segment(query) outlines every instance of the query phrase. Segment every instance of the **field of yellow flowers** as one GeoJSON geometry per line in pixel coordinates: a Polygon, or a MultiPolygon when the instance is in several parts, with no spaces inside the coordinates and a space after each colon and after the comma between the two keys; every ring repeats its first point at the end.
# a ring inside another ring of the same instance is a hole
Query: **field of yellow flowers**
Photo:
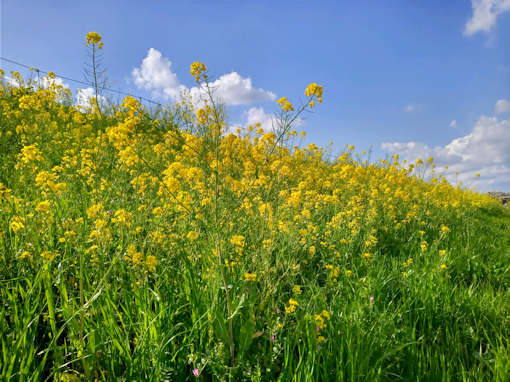
{"type": "MultiPolygon", "coordinates": [[[[258,125],[242,131],[230,131],[224,106],[215,99],[204,63],[192,63],[191,73],[206,95],[199,102],[190,98],[166,108],[147,110],[132,96],[106,110],[97,104],[86,111],[72,104],[70,91],[54,84],[51,72],[44,87],[13,72],[14,81],[0,88],[0,381],[144,380],[163,381],[197,380],[310,381],[444,380],[508,380],[510,373],[510,213],[490,197],[452,186],[434,172],[430,181],[423,180],[423,172],[433,170],[432,159],[409,164],[394,158],[369,164],[350,147],[332,161],[326,150],[314,145],[299,147],[293,124],[302,111],[321,107],[323,87],[311,83],[305,90],[306,102],[298,108],[284,97],[278,101],[281,111],[274,132],[262,131],[258,125]]],[[[100,37],[88,42],[100,50],[100,37]]]]}

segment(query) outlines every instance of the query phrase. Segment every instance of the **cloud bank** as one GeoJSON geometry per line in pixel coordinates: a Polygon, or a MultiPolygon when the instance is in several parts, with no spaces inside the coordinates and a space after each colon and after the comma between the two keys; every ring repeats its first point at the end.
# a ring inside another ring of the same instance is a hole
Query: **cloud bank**
{"type": "MultiPolygon", "coordinates": [[[[157,96],[162,97],[167,99],[178,100],[181,92],[188,90],[193,97],[205,97],[206,91],[204,87],[196,87],[188,88],[180,83],[177,76],[172,70],[172,62],[156,49],[150,48],[140,67],[133,69],[132,73],[132,77],[136,86],[142,89],[150,91],[157,96]]],[[[269,91],[262,89],[253,87],[252,82],[250,78],[244,78],[236,72],[232,72],[221,76],[210,84],[215,93],[215,95],[228,105],[247,105],[259,102],[271,101],[276,99],[276,95],[269,91]]]]}
{"type": "Polygon", "coordinates": [[[510,119],[500,120],[496,117],[481,116],[469,134],[455,139],[444,146],[431,147],[426,144],[418,142],[398,142],[382,143],[381,148],[389,153],[397,153],[404,159],[412,161],[418,158],[424,158],[433,157],[438,170],[444,166],[448,166],[443,175],[453,184],[459,181],[464,185],[482,191],[497,190],[510,191],[510,119]],[[481,176],[477,177],[478,172],[481,176]]]}

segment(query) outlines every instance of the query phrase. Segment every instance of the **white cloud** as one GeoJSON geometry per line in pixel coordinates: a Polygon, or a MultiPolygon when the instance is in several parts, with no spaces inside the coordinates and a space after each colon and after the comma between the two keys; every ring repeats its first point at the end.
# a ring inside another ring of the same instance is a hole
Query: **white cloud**
{"type": "Polygon", "coordinates": [[[215,95],[222,99],[226,104],[233,105],[245,105],[258,102],[270,101],[275,99],[276,97],[274,93],[261,89],[253,88],[252,83],[250,78],[243,78],[236,72],[230,72],[232,73],[222,75],[215,81],[211,83],[211,87],[215,90],[215,95]]]}
{"type": "MultiPolygon", "coordinates": [[[[78,88],[76,95],[76,105],[80,110],[85,111],[91,108],[92,104],[90,99],[95,97],[95,92],[93,88],[89,87],[84,89],[78,88]]],[[[98,100],[99,105],[102,110],[106,109],[108,106],[108,102],[105,96],[99,95],[98,100]]]]}
{"type": "Polygon", "coordinates": [[[416,142],[398,143],[400,142],[386,143],[381,144],[382,149],[388,152],[400,154],[403,158],[413,161],[419,157],[423,158],[434,157],[436,167],[449,166],[444,175],[450,182],[455,183],[460,180],[464,185],[486,191],[493,189],[510,190],[510,120],[499,120],[495,117],[482,116],[475,125],[471,133],[453,140],[445,146],[431,147],[425,144],[416,142]],[[476,177],[476,173],[481,173],[481,178],[476,177]]]}
{"type": "MultiPolygon", "coordinates": [[[[206,97],[205,87],[193,87],[189,89],[179,83],[177,76],[171,69],[172,62],[163,56],[158,50],[151,48],[139,68],[133,69],[132,76],[136,85],[140,88],[151,91],[158,96],[161,96],[168,99],[178,100],[180,93],[187,90],[195,100],[206,97]]],[[[250,78],[244,78],[236,72],[232,72],[221,76],[210,84],[216,96],[229,105],[245,105],[258,102],[270,101],[276,98],[275,94],[269,91],[253,87],[252,82],[250,78]]]]}
{"type": "Polygon", "coordinates": [[[161,96],[175,99],[178,97],[180,90],[180,86],[176,74],[172,72],[171,67],[172,64],[170,60],[162,56],[161,52],[157,51],[156,49],[150,48],[145,59],[143,59],[141,66],[132,70],[132,76],[137,87],[154,92],[161,96]]]}
{"type": "Polygon", "coordinates": [[[453,128],[457,127],[457,122],[456,120],[452,120],[449,125],[452,129],[453,128]]]}
{"type": "Polygon", "coordinates": [[[405,105],[404,111],[408,112],[408,113],[412,112],[416,110],[416,106],[411,104],[410,104],[406,106],[405,105]]]}
{"type": "Polygon", "coordinates": [[[510,111],[510,103],[508,100],[504,99],[501,99],[497,101],[495,107],[495,113],[504,113],[510,111]]]}
{"type": "Polygon", "coordinates": [[[276,130],[277,126],[277,120],[273,115],[265,113],[264,109],[261,107],[253,107],[248,110],[244,112],[246,119],[245,126],[255,126],[256,123],[260,123],[262,128],[266,131],[272,131],[276,130]]]}
{"type": "Polygon", "coordinates": [[[53,83],[57,86],[62,86],[65,88],[69,88],[69,85],[62,80],[61,78],[57,77],[53,79],[51,78],[46,77],[42,77],[34,80],[33,81],[34,84],[39,86],[44,89],[49,89],[53,83]]]}
{"type": "Polygon", "coordinates": [[[473,15],[466,23],[464,33],[466,35],[472,35],[480,31],[489,32],[495,25],[497,17],[502,13],[510,10],[510,0],[471,0],[473,15]]]}

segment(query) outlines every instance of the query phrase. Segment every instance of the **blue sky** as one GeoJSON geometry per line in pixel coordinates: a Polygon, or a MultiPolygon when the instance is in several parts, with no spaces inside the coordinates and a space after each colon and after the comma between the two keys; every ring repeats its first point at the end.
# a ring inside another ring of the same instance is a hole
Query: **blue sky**
{"type": "MultiPolygon", "coordinates": [[[[243,125],[258,119],[269,121],[277,107],[273,98],[285,96],[296,103],[304,99],[304,90],[308,83],[315,82],[324,86],[324,102],[316,108],[314,113],[305,115],[303,127],[307,132],[309,141],[322,145],[334,141],[336,150],[341,150],[345,144],[354,144],[360,150],[373,146],[374,156],[380,157],[397,151],[409,159],[432,155],[439,165],[449,165],[445,173],[451,181],[459,180],[479,190],[510,189],[510,0],[388,1],[214,1],[91,1],[83,2],[36,0],[32,1],[0,0],[1,13],[0,50],[2,56],[68,77],[82,79],[86,59],[85,34],[90,31],[99,31],[105,44],[104,61],[112,87],[169,103],[173,101],[176,88],[195,86],[188,69],[192,61],[203,61],[225,89],[222,95],[230,100],[230,122],[243,125]]],[[[24,70],[3,62],[3,70],[24,70]]]]}

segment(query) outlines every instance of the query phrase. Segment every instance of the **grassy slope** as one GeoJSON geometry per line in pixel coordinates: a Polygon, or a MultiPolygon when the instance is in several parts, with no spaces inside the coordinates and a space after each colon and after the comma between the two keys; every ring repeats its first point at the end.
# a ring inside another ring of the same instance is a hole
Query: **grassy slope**
{"type": "MultiPolygon", "coordinates": [[[[313,150],[304,157],[287,157],[288,162],[311,173],[296,176],[277,186],[295,191],[303,181],[311,196],[292,207],[294,202],[275,199],[285,225],[278,229],[262,213],[243,214],[234,192],[217,203],[225,219],[219,229],[213,212],[204,208],[202,217],[193,217],[152,186],[140,195],[131,180],[148,169],[144,164],[125,165],[113,144],[97,134],[127,121],[124,115],[107,120],[91,114],[80,117],[78,112],[49,101],[15,114],[21,95],[9,93],[2,100],[2,143],[0,155],[0,182],[11,191],[9,198],[4,188],[0,206],[0,286],[0,379],[24,380],[94,378],[109,380],[192,380],[192,369],[198,368],[203,380],[222,378],[230,371],[236,380],[441,380],[508,380],[510,364],[510,212],[486,200],[478,206],[430,207],[431,218],[426,213],[427,202],[420,193],[436,189],[406,177],[398,178],[413,197],[400,205],[394,217],[408,222],[394,229],[386,194],[372,195],[386,170],[368,169],[350,160],[340,165],[350,174],[344,179],[313,150]],[[58,178],[68,184],[62,194],[37,183],[37,173],[62,165],[58,178]],[[16,168],[23,147],[36,142],[45,159],[16,168]],[[230,267],[216,264],[214,248],[219,241],[239,265],[230,267]],[[349,219],[330,225],[338,212],[360,214],[355,228],[347,228],[349,219]],[[227,275],[233,318],[228,320],[222,272],[227,275]],[[234,368],[230,368],[228,322],[232,323],[235,352],[234,368]],[[146,260],[151,253],[158,261],[156,269],[134,260],[138,250],[146,260]],[[23,121],[43,127],[35,133],[23,133],[15,128],[23,121]],[[378,240],[371,247],[372,259],[362,259],[369,233],[378,240]],[[11,225],[16,215],[24,218],[25,227],[15,233],[11,225]],[[380,212],[370,221],[368,204],[372,200],[380,206],[380,212]],[[240,248],[230,241],[234,234],[243,234],[247,242],[240,248]],[[332,189],[318,187],[320,177],[334,179],[332,189]],[[51,211],[34,210],[43,199],[51,202],[51,211]],[[298,302],[295,312],[284,313],[291,297],[298,302]],[[275,242],[269,250],[264,249],[261,240],[270,237],[275,242]],[[335,186],[342,199],[327,203],[335,186]],[[190,229],[201,233],[198,240],[189,240],[190,229]],[[255,283],[245,279],[245,273],[257,274],[255,283]],[[166,237],[158,243],[153,233],[161,231],[166,237]],[[442,223],[450,228],[449,234],[440,234],[442,223]],[[95,215],[90,209],[99,202],[103,204],[95,215]],[[125,222],[118,210],[132,213],[125,222]],[[416,205],[417,219],[408,218],[416,205]],[[159,205],[163,212],[156,214],[150,212],[159,205]],[[351,238],[351,242],[340,245],[342,238],[351,238]],[[64,151],[72,147],[77,155],[64,151]],[[319,207],[314,203],[325,196],[319,207]],[[302,292],[292,291],[297,284],[302,292]]],[[[140,119],[136,142],[149,156],[153,145],[164,141],[159,131],[140,119]]],[[[211,148],[204,145],[203,157],[183,155],[187,147],[171,142],[167,153],[179,155],[184,166],[202,166],[204,173],[211,170],[204,162],[211,148]]],[[[267,187],[253,188],[250,199],[274,200],[267,187]]],[[[468,198],[465,193],[445,187],[436,198],[468,198]]],[[[152,156],[150,161],[159,175],[168,165],[168,159],[152,156]]],[[[190,206],[203,200],[194,177],[187,189],[196,191],[190,206]]],[[[234,152],[232,156],[262,155],[255,150],[234,152]]]]}

